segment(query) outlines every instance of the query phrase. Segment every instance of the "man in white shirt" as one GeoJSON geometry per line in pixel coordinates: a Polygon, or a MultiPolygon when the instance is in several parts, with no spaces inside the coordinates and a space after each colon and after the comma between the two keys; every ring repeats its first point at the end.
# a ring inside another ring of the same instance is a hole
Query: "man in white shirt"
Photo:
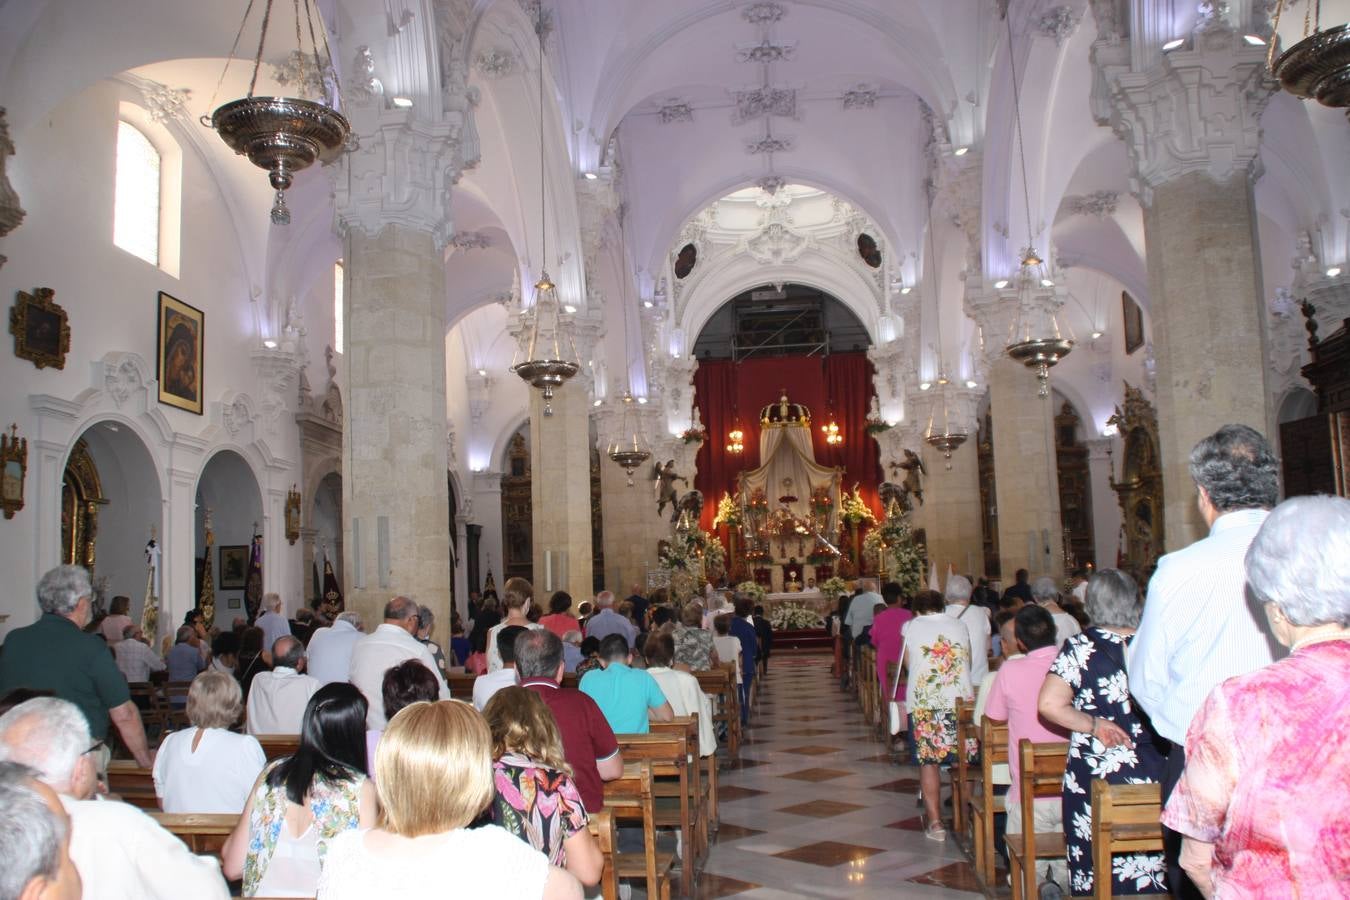
{"type": "MultiPolygon", "coordinates": [[[[1173,743],[1162,782],[1162,802],[1164,807],[1185,765],[1184,742],[1193,717],[1214,687],[1226,679],[1261,668],[1273,660],[1272,640],[1258,610],[1255,616],[1245,597],[1245,553],[1278,497],[1278,463],[1263,435],[1246,425],[1226,425],[1197,444],[1190,455],[1189,470],[1197,489],[1199,510],[1210,531],[1207,537],[1161,558],[1149,586],[1143,616],[1127,660],[1131,694],[1150,717],[1157,732],[1173,743]]],[[[1164,828],[1165,848],[1174,896],[1199,896],[1177,862],[1181,835],[1164,828]]]]}
{"type": "Polygon", "coordinates": [[[368,700],[367,728],[371,730],[383,730],[386,723],[382,698],[383,675],[388,669],[408,659],[417,659],[433,672],[438,682],[440,699],[450,699],[450,692],[430,650],[415,637],[419,626],[419,608],[417,603],[408,597],[396,596],[387,603],[384,610],[384,621],[371,633],[357,641],[352,653],[349,681],[363,692],[368,700]]]}
{"type": "Polygon", "coordinates": [[[473,705],[481,712],[494,694],[506,687],[520,684],[516,670],[514,645],[518,636],[531,629],[515,625],[502,628],[495,634],[499,654],[503,662],[503,668],[477,676],[473,684],[473,705]]]}
{"type": "Polygon", "coordinates": [[[263,598],[263,612],[253,624],[263,631],[264,660],[270,665],[276,665],[269,651],[279,639],[292,634],[289,622],[282,611],[284,605],[278,593],[266,593],[263,598]]]}
{"type": "Polygon", "coordinates": [[[323,686],[320,681],[302,672],[305,666],[305,649],[298,639],[288,635],[272,644],[272,653],[275,664],[271,672],[260,672],[253,678],[247,701],[247,730],[249,734],[300,734],[305,710],[311,696],[323,686]]]}
{"type": "Polygon", "coordinates": [[[34,767],[43,782],[58,794],[71,820],[69,853],[82,879],[84,900],[113,900],[191,898],[227,900],[229,892],[216,859],[193,855],[182,842],[139,809],[123,802],[93,799],[97,785],[92,742],[85,717],[74,704],[55,698],[38,698],[21,704],[0,717],[0,757],[34,767]]]}
{"type": "Polygon", "coordinates": [[[129,683],[147,682],[152,672],[164,671],[166,663],[145,643],[140,638],[138,628],[132,624],[123,627],[122,640],[112,646],[117,666],[129,683]]]}
{"type": "Polygon", "coordinates": [[[1043,576],[1036,579],[1030,588],[1034,602],[1050,612],[1056,628],[1056,645],[1061,647],[1068,638],[1081,633],[1081,627],[1076,619],[1059,605],[1060,593],[1056,580],[1048,576],[1043,576]]]}
{"type": "Polygon", "coordinates": [[[960,575],[952,575],[945,586],[946,614],[955,618],[965,624],[970,637],[971,647],[971,684],[979,685],[988,673],[988,651],[992,631],[988,615],[984,608],[972,605],[971,600],[973,587],[969,579],[960,575]]]}
{"type": "Polygon", "coordinates": [[[364,624],[360,614],[354,611],[344,611],[338,615],[332,626],[316,629],[310,639],[307,649],[307,673],[323,684],[346,681],[349,675],[352,652],[356,644],[363,636],[364,624]]]}
{"type": "Polygon", "coordinates": [[[845,616],[844,625],[849,628],[852,639],[855,643],[859,640],[864,630],[872,625],[875,605],[884,603],[883,598],[875,592],[877,585],[875,579],[862,579],[857,583],[863,592],[852,598],[845,616]]]}

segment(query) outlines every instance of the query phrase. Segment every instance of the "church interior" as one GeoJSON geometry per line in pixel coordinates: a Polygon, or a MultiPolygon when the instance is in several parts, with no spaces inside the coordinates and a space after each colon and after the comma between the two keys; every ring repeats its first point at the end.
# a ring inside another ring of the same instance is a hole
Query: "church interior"
{"type": "MultiPolygon", "coordinates": [[[[1195,442],[1229,422],[1266,434],[1282,462],[1283,494],[1345,493],[1350,471],[1350,135],[1345,96],[1298,96],[1271,71],[1276,56],[1305,37],[1314,6],[1324,29],[1350,19],[1350,0],[941,0],[323,0],[259,4],[157,0],[11,0],[0,4],[0,279],[14,348],[0,354],[2,491],[0,637],[37,619],[37,579],[59,563],[87,567],[100,605],[121,594],[154,642],[207,602],[217,628],[255,617],[263,592],[279,593],[291,618],[334,594],[372,623],[395,593],[429,606],[445,631],[481,592],[523,576],[541,597],[664,592],[678,599],[748,582],[787,628],[817,629],[855,578],[962,574],[1000,589],[1021,569],[1061,581],[1077,570],[1115,566],[1146,582],[1159,557],[1204,536],[1187,461],[1195,442]],[[299,98],[267,124],[235,100],[299,98]]],[[[822,659],[789,655],[762,698],[760,739],[726,781],[722,830],[698,896],[901,896],[973,896],[982,892],[958,847],[924,845],[910,780],[898,778],[856,704],[830,684],[822,659]],[[820,850],[820,825],[834,822],[836,844],[820,850]],[[782,813],[784,783],[802,809],[782,813]]]]}

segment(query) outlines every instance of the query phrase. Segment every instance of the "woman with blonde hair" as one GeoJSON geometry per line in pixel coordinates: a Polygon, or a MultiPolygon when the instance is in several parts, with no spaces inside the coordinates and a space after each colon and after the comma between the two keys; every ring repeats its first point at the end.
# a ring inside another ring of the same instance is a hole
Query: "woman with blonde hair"
{"type": "Polygon", "coordinates": [[[239,814],[246,804],[252,787],[266,763],[266,756],[255,737],[230,731],[243,711],[242,693],[238,683],[231,675],[212,669],[197,675],[190,685],[186,706],[187,717],[192,727],[169,734],[162,741],[154,760],[153,779],[163,812],[171,813],[239,814]]]}
{"type": "Polygon", "coordinates": [[[504,596],[503,601],[507,616],[487,631],[486,652],[489,673],[500,670],[506,666],[497,647],[497,635],[503,629],[512,626],[539,629],[545,627],[527,618],[531,608],[533,588],[529,581],[523,578],[513,577],[506,581],[503,587],[504,596]]]}
{"type": "Polygon", "coordinates": [[[582,896],[579,883],[569,873],[551,866],[544,856],[496,825],[467,828],[493,801],[492,740],[487,724],[472,706],[461,701],[417,702],[403,709],[388,724],[378,747],[375,764],[381,809],[379,826],[368,831],[342,834],[331,845],[316,896],[322,900],[365,900],[370,897],[441,898],[447,895],[446,872],[453,874],[458,895],[577,900],[582,896]]]}
{"type": "Polygon", "coordinates": [[[539,695],[526,688],[511,685],[492,695],[483,712],[492,735],[495,798],[491,807],[494,821],[547,856],[551,864],[565,868],[587,886],[598,884],[603,868],[603,857],[587,827],[588,817],[564,755],[561,738],[554,717],[539,695]]]}
{"type": "Polygon", "coordinates": [[[703,628],[704,611],[701,605],[694,601],[689,601],[681,610],[679,623],[672,632],[675,643],[675,668],[685,671],[704,671],[717,668],[721,661],[715,648],[712,632],[703,628]]]}

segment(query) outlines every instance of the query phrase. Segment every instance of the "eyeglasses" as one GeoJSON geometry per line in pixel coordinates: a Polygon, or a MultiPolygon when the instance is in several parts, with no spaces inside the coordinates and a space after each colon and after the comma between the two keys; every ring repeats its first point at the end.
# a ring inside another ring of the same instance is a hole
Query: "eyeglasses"
{"type": "Polygon", "coordinates": [[[100,739],[96,741],[80,755],[85,755],[97,752],[107,747],[105,741],[100,739]]]}

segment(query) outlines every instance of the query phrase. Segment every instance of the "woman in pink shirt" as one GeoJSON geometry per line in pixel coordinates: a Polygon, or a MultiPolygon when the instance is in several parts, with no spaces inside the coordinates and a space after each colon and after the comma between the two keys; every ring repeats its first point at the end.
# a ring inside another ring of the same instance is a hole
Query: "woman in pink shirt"
{"type": "MultiPolygon", "coordinates": [[[[889,582],[882,587],[882,596],[887,608],[875,616],[870,632],[870,640],[876,651],[878,684],[883,685],[883,690],[889,690],[893,680],[888,674],[888,665],[898,662],[902,641],[902,629],[913,617],[913,613],[899,603],[901,592],[900,586],[894,582],[889,582]]],[[[894,694],[895,699],[904,700],[907,685],[901,680],[894,694]]]]}
{"type": "Polygon", "coordinates": [[[1228,679],[1215,688],[1192,721],[1186,738],[1186,767],[1165,808],[1161,821],[1184,836],[1180,864],[1205,897],[1344,897],[1350,877],[1350,705],[1350,555],[1350,500],[1320,496],[1295,498],[1278,506],[1263,523],[1246,555],[1247,582],[1277,640],[1292,651],[1286,658],[1250,673],[1228,679]]]}
{"type": "Polygon", "coordinates": [[[557,635],[560,639],[564,639],[569,632],[582,630],[578,619],[569,613],[574,599],[566,591],[557,591],[551,597],[549,603],[549,614],[542,617],[539,621],[540,625],[557,635]]]}

